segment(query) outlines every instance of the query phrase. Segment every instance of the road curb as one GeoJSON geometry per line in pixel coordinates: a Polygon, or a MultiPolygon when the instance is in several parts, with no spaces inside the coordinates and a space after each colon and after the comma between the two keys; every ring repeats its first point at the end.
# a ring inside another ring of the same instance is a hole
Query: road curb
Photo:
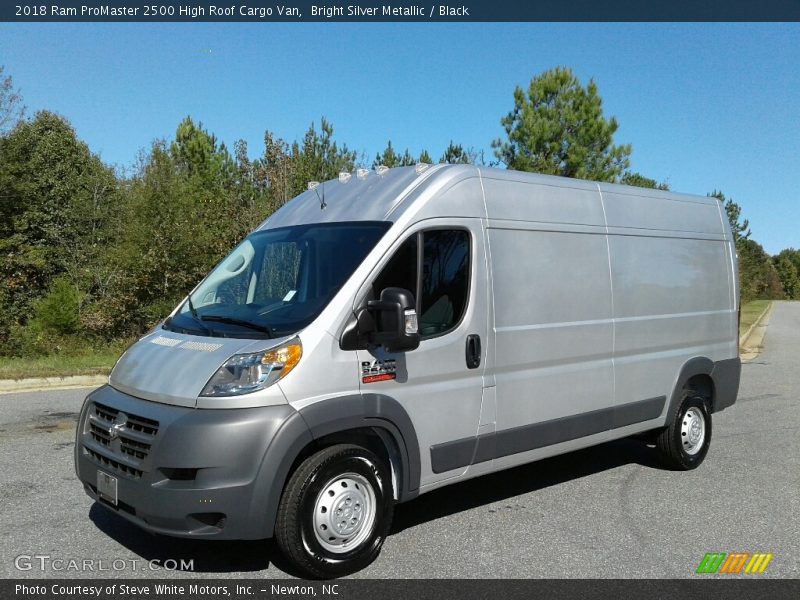
{"type": "Polygon", "coordinates": [[[108,382],[108,375],[80,375],[76,376],[33,378],[16,380],[0,380],[0,394],[5,394],[45,390],[96,387],[104,384],[108,382]]]}
{"type": "Polygon", "coordinates": [[[775,302],[771,301],[768,305],[757,318],[744,334],[740,336],[739,341],[739,347],[744,348],[746,343],[753,332],[757,326],[761,324],[762,321],[765,317],[771,310],[775,302]]]}

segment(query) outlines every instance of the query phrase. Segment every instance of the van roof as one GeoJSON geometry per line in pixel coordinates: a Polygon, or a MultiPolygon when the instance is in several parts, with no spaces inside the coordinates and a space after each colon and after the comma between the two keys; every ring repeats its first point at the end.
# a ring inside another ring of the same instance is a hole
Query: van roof
{"type": "MultiPolygon", "coordinates": [[[[662,199],[674,201],[660,203],[663,210],[673,205],[676,211],[669,210],[670,217],[685,219],[686,214],[679,214],[677,203],[692,203],[705,214],[704,222],[711,220],[711,208],[717,214],[717,200],[713,198],[637,187],[470,165],[448,165],[438,164],[382,169],[380,174],[374,170],[363,170],[358,174],[353,174],[344,182],[337,179],[322,182],[313,189],[307,190],[288,202],[264,221],[257,229],[262,229],[306,223],[360,221],[381,221],[394,220],[409,207],[403,202],[414,189],[426,182],[441,184],[479,176],[489,179],[521,182],[561,188],[570,188],[598,193],[598,204],[602,194],[609,226],[642,227],[638,222],[653,218],[652,209],[657,208],[652,204],[645,207],[639,203],[662,199]]],[[[717,232],[722,233],[718,217],[714,217],[717,232]]]]}
{"type": "MultiPolygon", "coordinates": [[[[288,202],[261,224],[260,229],[292,225],[303,223],[357,221],[386,221],[396,205],[413,189],[436,172],[448,167],[444,165],[431,165],[426,168],[408,167],[391,168],[379,175],[374,169],[369,171],[361,177],[354,173],[345,184],[336,179],[323,182],[314,188],[307,190],[288,202]]],[[[473,175],[477,174],[473,166],[473,175]]]]}

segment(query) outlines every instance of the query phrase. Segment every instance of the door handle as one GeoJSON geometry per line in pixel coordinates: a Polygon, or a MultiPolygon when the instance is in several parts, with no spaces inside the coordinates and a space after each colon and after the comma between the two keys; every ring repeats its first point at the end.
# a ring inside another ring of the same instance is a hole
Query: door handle
{"type": "Polygon", "coordinates": [[[466,343],[466,364],[469,369],[474,369],[480,366],[481,360],[481,345],[480,336],[476,334],[471,334],[467,336],[466,343]]]}

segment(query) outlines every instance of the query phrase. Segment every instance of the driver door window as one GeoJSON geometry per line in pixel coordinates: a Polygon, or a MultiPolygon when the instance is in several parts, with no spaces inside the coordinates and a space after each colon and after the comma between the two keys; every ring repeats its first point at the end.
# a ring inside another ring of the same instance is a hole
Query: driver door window
{"type": "Polygon", "coordinates": [[[406,240],[373,282],[373,296],[378,299],[382,290],[388,287],[399,287],[411,290],[416,299],[420,334],[423,339],[443,335],[456,327],[464,315],[469,295],[470,237],[468,231],[457,229],[437,229],[414,234],[406,240]]]}

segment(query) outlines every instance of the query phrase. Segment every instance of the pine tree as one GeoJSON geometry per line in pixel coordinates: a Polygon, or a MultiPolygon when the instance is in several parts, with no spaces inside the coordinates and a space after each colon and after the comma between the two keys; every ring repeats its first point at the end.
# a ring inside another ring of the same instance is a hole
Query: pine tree
{"type": "Polygon", "coordinates": [[[730,225],[732,232],[734,241],[737,242],[741,239],[749,239],[751,232],[749,228],[749,221],[746,219],[740,221],[741,217],[741,206],[734,202],[732,198],[727,198],[722,191],[716,190],[707,195],[713,197],[720,201],[724,206],[730,225]]]}
{"type": "Polygon", "coordinates": [[[469,164],[474,163],[474,156],[470,156],[469,152],[465,151],[461,144],[456,144],[451,140],[448,145],[439,161],[440,163],[451,164],[469,164]]]}
{"type": "Polygon", "coordinates": [[[617,181],[629,165],[630,145],[614,145],[612,141],[618,125],[614,117],[607,119],[603,117],[602,102],[595,83],[592,79],[585,88],[569,68],[558,67],[533,77],[526,92],[518,86],[514,92],[514,109],[500,120],[507,133],[507,140],[496,139],[492,144],[496,157],[511,169],[602,181],[617,181]]]}
{"type": "Polygon", "coordinates": [[[637,172],[627,171],[621,178],[620,183],[627,185],[645,188],[664,190],[669,190],[669,185],[665,182],[659,183],[655,180],[644,176],[637,172]]]}

